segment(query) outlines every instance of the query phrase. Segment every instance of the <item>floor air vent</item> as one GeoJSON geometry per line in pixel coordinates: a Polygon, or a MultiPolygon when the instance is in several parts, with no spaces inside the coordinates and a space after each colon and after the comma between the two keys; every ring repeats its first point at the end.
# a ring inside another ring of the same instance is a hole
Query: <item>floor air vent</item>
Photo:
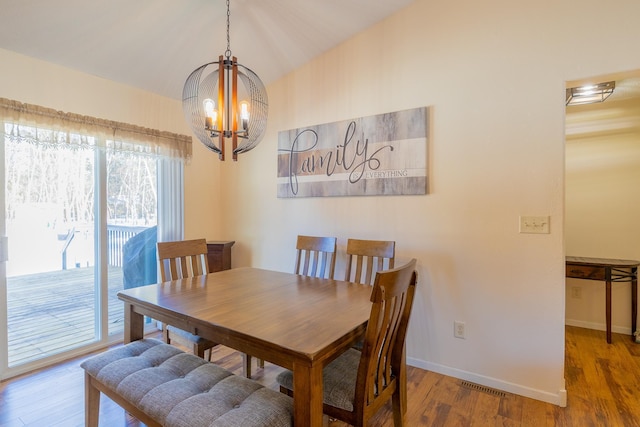
{"type": "Polygon", "coordinates": [[[462,381],[461,386],[477,391],[483,392],[499,397],[506,397],[506,393],[502,391],[494,389],[467,381],[462,381]]]}

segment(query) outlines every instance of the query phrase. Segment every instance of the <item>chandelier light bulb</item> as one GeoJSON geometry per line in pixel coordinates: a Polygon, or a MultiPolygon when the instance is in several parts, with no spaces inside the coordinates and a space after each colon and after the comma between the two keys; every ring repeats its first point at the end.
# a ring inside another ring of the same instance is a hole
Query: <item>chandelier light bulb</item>
{"type": "Polygon", "coordinates": [[[246,101],[242,101],[240,104],[240,118],[243,130],[247,130],[248,128],[249,116],[249,103],[246,101]]]}
{"type": "Polygon", "coordinates": [[[215,109],[215,104],[213,100],[208,98],[209,99],[205,99],[203,103],[205,112],[205,128],[210,130],[214,129],[214,125],[217,120],[217,112],[215,109]]]}

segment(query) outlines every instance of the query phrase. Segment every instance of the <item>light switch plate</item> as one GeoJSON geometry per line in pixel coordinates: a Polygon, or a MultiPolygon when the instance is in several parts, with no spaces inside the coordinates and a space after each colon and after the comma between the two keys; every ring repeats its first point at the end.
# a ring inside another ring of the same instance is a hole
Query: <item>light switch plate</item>
{"type": "Polygon", "coordinates": [[[520,224],[519,231],[520,233],[543,234],[550,234],[550,216],[520,216],[520,224]]]}

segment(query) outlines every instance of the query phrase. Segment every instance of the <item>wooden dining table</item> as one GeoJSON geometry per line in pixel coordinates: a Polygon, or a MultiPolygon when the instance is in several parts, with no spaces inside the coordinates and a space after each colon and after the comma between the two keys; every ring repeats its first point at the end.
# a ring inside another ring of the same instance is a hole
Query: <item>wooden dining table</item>
{"type": "Polygon", "coordinates": [[[125,303],[125,343],[143,338],[144,315],[293,371],[294,375],[294,420],[296,427],[318,427],[322,425],[323,386],[322,373],[323,367],[349,348],[364,334],[371,309],[371,286],[254,268],[237,268],[191,278],[127,289],[119,292],[117,297],[125,303]]]}

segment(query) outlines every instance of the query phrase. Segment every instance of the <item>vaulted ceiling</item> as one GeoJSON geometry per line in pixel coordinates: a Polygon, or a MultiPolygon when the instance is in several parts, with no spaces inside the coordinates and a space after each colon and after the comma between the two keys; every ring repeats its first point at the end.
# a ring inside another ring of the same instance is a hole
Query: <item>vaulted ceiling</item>
{"type": "MultiPolygon", "coordinates": [[[[226,0],[0,0],[0,48],[74,69],[180,100],[182,87],[189,73],[202,64],[217,60],[226,51],[226,0]]],[[[414,0],[231,0],[230,31],[231,51],[241,64],[253,70],[267,85],[315,57],[406,6],[414,0]]]]}

